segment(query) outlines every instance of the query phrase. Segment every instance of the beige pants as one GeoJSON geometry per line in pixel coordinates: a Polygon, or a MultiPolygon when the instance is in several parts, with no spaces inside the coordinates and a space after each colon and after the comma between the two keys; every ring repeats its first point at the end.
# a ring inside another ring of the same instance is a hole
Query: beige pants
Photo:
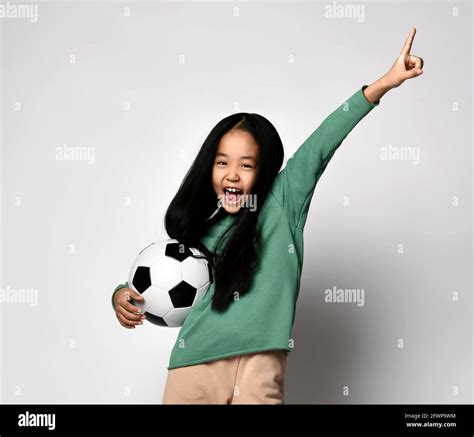
{"type": "Polygon", "coordinates": [[[284,380],[287,352],[283,350],[268,351],[239,355],[195,365],[176,368],[169,370],[164,391],[163,404],[284,404],[284,380]]]}

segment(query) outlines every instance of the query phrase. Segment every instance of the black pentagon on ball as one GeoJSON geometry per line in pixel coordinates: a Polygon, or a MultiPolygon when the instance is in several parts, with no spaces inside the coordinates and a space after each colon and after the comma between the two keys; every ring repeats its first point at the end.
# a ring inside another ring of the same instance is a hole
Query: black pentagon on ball
{"type": "Polygon", "coordinates": [[[147,290],[151,285],[150,267],[138,266],[132,279],[132,283],[136,290],[141,294],[147,290]]]}
{"type": "Polygon", "coordinates": [[[145,312],[146,319],[153,324],[161,326],[168,326],[164,319],[158,316],[152,314],[148,312],[145,312]]]}
{"type": "Polygon", "coordinates": [[[184,281],[181,282],[170,290],[169,289],[169,294],[174,308],[179,308],[190,307],[194,301],[197,292],[196,288],[184,281]]]}
{"type": "Polygon", "coordinates": [[[168,243],[165,250],[165,255],[174,259],[175,259],[180,262],[184,261],[184,260],[189,257],[193,255],[189,248],[187,248],[184,244],[178,243],[168,243]]]}

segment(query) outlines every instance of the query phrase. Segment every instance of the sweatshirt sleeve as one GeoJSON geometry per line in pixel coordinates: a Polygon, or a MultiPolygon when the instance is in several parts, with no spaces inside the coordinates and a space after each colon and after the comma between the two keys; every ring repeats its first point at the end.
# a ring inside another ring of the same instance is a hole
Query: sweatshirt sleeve
{"type": "Polygon", "coordinates": [[[345,138],[356,125],[375,107],[379,105],[380,100],[374,103],[368,101],[363,92],[369,85],[364,85],[332,112],[304,142],[288,160],[286,166],[276,177],[272,187],[271,193],[286,213],[289,221],[293,228],[304,228],[314,189],[318,181],[335,152],[345,138]]]}
{"type": "Polygon", "coordinates": [[[114,303],[113,301],[116,293],[117,292],[122,288],[128,288],[128,281],[123,284],[118,285],[115,289],[112,295],[112,305],[115,311],[114,303]]]}

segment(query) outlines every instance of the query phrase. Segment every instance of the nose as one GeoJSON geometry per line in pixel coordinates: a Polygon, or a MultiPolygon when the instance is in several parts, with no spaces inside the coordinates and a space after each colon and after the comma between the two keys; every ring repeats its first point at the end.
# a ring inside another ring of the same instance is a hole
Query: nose
{"type": "Polygon", "coordinates": [[[239,180],[239,176],[237,170],[235,169],[229,169],[229,172],[226,178],[229,182],[236,182],[239,180]]]}

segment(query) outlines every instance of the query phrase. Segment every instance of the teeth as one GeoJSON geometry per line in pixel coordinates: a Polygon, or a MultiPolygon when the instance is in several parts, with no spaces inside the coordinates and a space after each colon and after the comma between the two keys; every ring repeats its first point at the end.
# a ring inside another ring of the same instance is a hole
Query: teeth
{"type": "Polygon", "coordinates": [[[241,190],[233,188],[226,188],[223,190],[228,191],[234,193],[241,193],[241,190]]]}

